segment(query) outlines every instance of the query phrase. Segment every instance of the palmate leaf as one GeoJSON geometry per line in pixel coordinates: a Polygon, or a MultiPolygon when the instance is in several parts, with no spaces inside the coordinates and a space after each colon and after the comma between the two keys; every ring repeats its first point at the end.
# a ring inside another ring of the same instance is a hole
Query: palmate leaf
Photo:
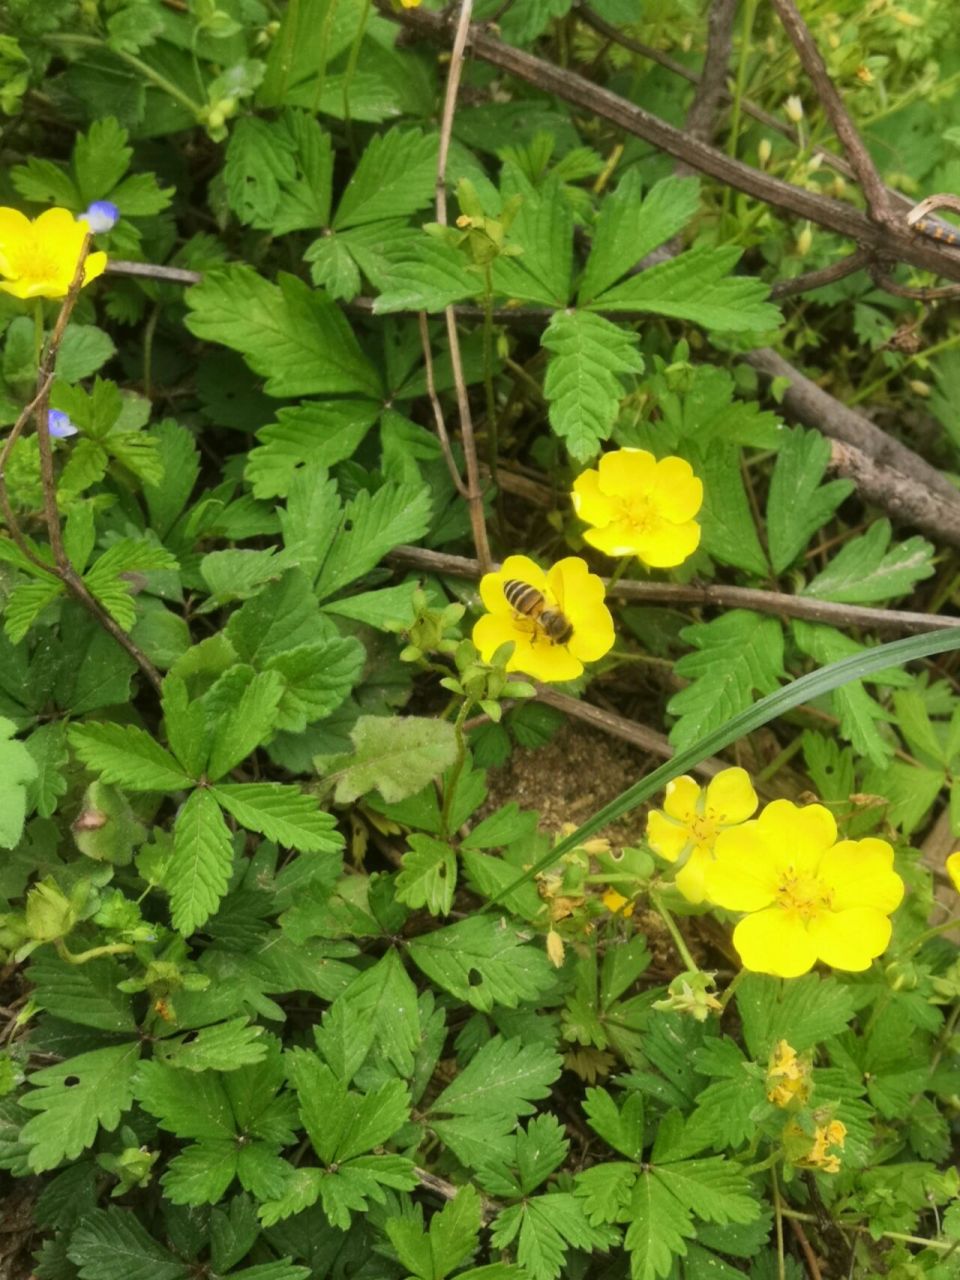
{"type": "Polygon", "coordinates": [[[284,683],[276,715],[276,729],[301,734],[309,724],[325,718],[340,706],[360,678],[366,658],[366,652],[361,643],[352,637],[337,637],[287,650],[268,659],[267,672],[278,674],[284,683]]]}
{"type": "Polygon", "coordinates": [[[381,407],[372,400],[351,400],[308,402],[279,409],[277,420],[256,432],[260,445],[248,451],[245,475],[257,499],[288,496],[293,475],[299,468],[310,465],[328,469],[352,455],[378,416],[381,407]]]}
{"type": "Polygon", "coordinates": [[[564,307],[570,295],[572,271],[572,211],[563,193],[561,182],[553,175],[538,190],[515,165],[506,164],[503,173],[503,193],[506,198],[517,194],[523,198],[509,233],[509,243],[521,248],[523,252],[517,257],[500,256],[495,261],[492,274],[495,290],[511,298],[558,307],[564,307]]]}
{"type": "Polygon", "coordinates": [[[410,957],[431,980],[460,999],[485,1012],[498,1004],[514,1009],[520,1002],[537,998],[550,986],[552,971],[544,953],[540,949],[527,945],[528,936],[491,916],[482,916],[469,919],[411,940],[408,950],[410,957]]]}
{"type": "Polygon", "coordinates": [[[454,763],[457,749],[455,731],[449,722],[423,717],[398,717],[360,716],[350,734],[355,750],[351,756],[327,758],[318,757],[316,764],[326,776],[337,778],[335,796],[337,803],[347,803],[375,789],[390,804],[415,794],[454,763]]]}
{"type": "Polygon", "coordinates": [[[270,737],[278,721],[278,710],[285,684],[277,671],[254,672],[249,666],[237,665],[227,670],[204,696],[204,712],[211,722],[209,753],[204,772],[210,780],[215,781],[227,774],[270,737]]]}
{"type": "Polygon", "coordinates": [[[745,491],[740,464],[740,453],[724,440],[714,440],[705,450],[690,451],[688,456],[704,487],[704,502],[698,517],[702,527],[702,546],[713,559],[760,576],[770,573],[767,559],[760,542],[745,491]]]}
{"type": "Polygon", "coordinates": [[[212,789],[213,796],[243,827],[261,834],[280,845],[306,853],[334,853],[342,849],[343,839],[336,830],[336,820],[320,808],[315,798],[308,795],[292,784],[270,783],[220,784],[212,789]]]}
{"type": "Polygon", "coordinates": [[[426,531],[430,521],[431,507],[430,490],[423,486],[385,484],[373,494],[364,489],[343,508],[339,529],[320,570],[316,585],[316,596],[322,601],[365,574],[398,544],[416,542],[426,531]]]}
{"type": "Polygon", "coordinates": [[[680,231],[697,211],[699,203],[699,183],[695,178],[670,176],[656,183],[644,197],[640,169],[634,166],[622,177],[615,191],[604,198],[593,234],[590,253],[577,296],[583,306],[609,288],[652,251],[680,231]]]}
{"type": "Polygon", "coordinates": [[[207,789],[198,789],[192,793],[177,816],[173,831],[174,848],[165,884],[170,894],[172,924],[182,934],[187,937],[208,920],[214,912],[226,891],[233,865],[234,851],[230,833],[214,795],[207,789]]]}
{"type": "Polygon", "coordinates": [[[112,1033],[136,1033],[137,1025],[132,1013],[130,996],[119,991],[117,985],[124,975],[117,961],[111,957],[97,958],[79,967],[62,960],[52,948],[42,948],[31,957],[29,976],[35,988],[33,998],[38,1007],[64,1020],[112,1033]]]}
{"type": "Polygon", "coordinates": [[[542,338],[542,345],[551,353],[544,384],[544,393],[550,404],[549,415],[552,428],[564,441],[573,457],[580,463],[591,460],[610,433],[625,390],[618,375],[643,372],[643,361],[636,349],[636,337],[604,318],[583,311],[556,311],[552,317],[542,338]]]}
{"type": "Polygon", "coordinates": [[[135,726],[103,722],[70,726],[68,736],[70,745],[82,763],[90,770],[98,773],[103,781],[134,791],[176,791],[193,785],[193,779],[163,747],[149,734],[135,726]]]}
{"type": "Polygon", "coordinates": [[[934,546],[921,537],[915,536],[891,546],[892,531],[889,519],[880,519],[871,524],[866,533],[845,544],[829,563],[803,590],[801,594],[841,603],[870,604],[887,601],[910,592],[916,583],[934,574],[934,546]]]}
{"type": "Polygon", "coordinates": [[[714,247],[702,246],[686,251],[667,261],[657,264],[600,294],[588,305],[593,309],[605,311],[644,311],[690,321],[708,328],[734,332],[774,330],[782,320],[779,310],[767,301],[770,289],[762,281],[730,274],[743,251],[735,246],[714,247]]]}
{"type": "Polygon", "coordinates": [[[854,1016],[855,1008],[853,989],[834,978],[811,974],[787,981],[758,974],[747,974],[737,992],[737,1008],[743,1023],[744,1036],[749,1053],[757,1062],[765,1062],[779,1040],[788,1037],[791,1045],[800,1053],[842,1033],[854,1016]]]}
{"type": "Polygon", "coordinates": [[[272,285],[247,266],[235,265],[208,272],[202,284],[190,288],[186,296],[190,311],[185,323],[197,337],[217,342],[241,353],[254,372],[266,377],[266,394],[283,397],[300,395],[362,392],[376,398],[382,394],[378,374],[363,354],[351,328],[336,306],[295,278],[282,274],[279,285],[272,285]]]}
{"type": "Polygon", "coordinates": [[[390,230],[384,229],[378,245],[367,243],[362,248],[351,238],[351,251],[378,291],[373,312],[378,315],[412,309],[436,312],[453,303],[480,293],[483,286],[481,274],[469,270],[466,260],[457,250],[420,230],[397,228],[395,223],[390,230]]]}
{"type": "Polygon", "coordinates": [[[64,1158],[72,1160],[93,1143],[100,1127],[110,1131],[115,1130],[134,1099],[132,1083],[140,1053],[139,1043],[134,1042],[88,1052],[33,1073],[29,1079],[32,1088],[20,1098],[20,1106],[40,1113],[29,1120],[21,1131],[20,1140],[29,1145],[28,1165],[36,1173],[55,1168],[64,1158]]]}
{"type": "Polygon", "coordinates": [[[515,1121],[518,1116],[534,1114],[535,1103],[549,1094],[552,1085],[562,1071],[562,1060],[549,1045],[539,1042],[525,1044],[519,1039],[508,1040],[496,1035],[482,1047],[455,1079],[435,1100],[430,1108],[431,1116],[452,1115],[485,1118],[508,1116],[515,1121]]]}
{"type": "Polygon", "coordinates": [[[268,1052],[268,1042],[263,1039],[264,1027],[252,1025],[247,1017],[239,1017],[226,1022],[203,1028],[197,1032],[170,1038],[158,1043],[155,1050],[158,1060],[177,1068],[193,1072],[210,1070],[223,1071],[234,1071],[246,1065],[262,1061],[268,1052]]]}
{"type": "Polygon", "coordinates": [[[143,540],[123,539],[108,547],[84,575],[84,583],[120,626],[127,630],[132,628],[136,620],[136,610],[131,592],[134,584],[122,575],[177,568],[176,558],[163,546],[143,540]]]}
{"type": "Polygon", "coordinates": [[[604,1252],[620,1239],[620,1233],[609,1226],[593,1227],[588,1221],[580,1200],[570,1193],[554,1192],[528,1199],[500,1213],[492,1226],[491,1239],[498,1248],[505,1248],[518,1236],[516,1256],[519,1263],[533,1280],[556,1280],[561,1276],[569,1248],[604,1252]]]}
{"type": "Polygon", "coordinates": [[[631,1254],[631,1280],[656,1280],[669,1274],[673,1267],[675,1258],[686,1256],[686,1241],[696,1235],[690,1213],[651,1172],[643,1172],[637,1179],[629,1205],[629,1223],[624,1242],[631,1254]]]}
{"type": "Polygon", "coordinates": [[[434,915],[447,915],[451,909],[457,881],[457,860],[453,849],[446,843],[424,834],[413,834],[408,839],[410,848],[403,856],[403,865],[396,881],[396,892],[398,900],[414,908],[425,907],[434,915]]]}
{"type": "Polygon", "coordinates": [[[668,712],[679,717],[670,734],[670,741],[680,746],[693,742],[751,704],[755,690],[767,695],[777,689],[783,676],[783,635],[779,620],[744,610],[732,610],[716,619],[684,628],[682,639],[696,646],[697,652],[684,655],[675,666],[676,674],[691,680],[690,686],[673,696],[668,705],[668,712]]]}
{"type": "Polygon", "coordinates": [[[17,583],[4,604],[4,632],[15,645],[23,639],[43,610],[66,590],[62,581],[54,577],[43,577],[17,583]]]}
{"type": "Polygon", "coordinates": [[[430,203],[436,184],[438,137],[433,133],[424,135],[418,130],[394,128],[374,136],[365,149],[345,189],[332,222],[333,229],[338,231],[374,222],[407,216],[430,203]]]}
{"type": "Polygon", "coordinates": [[[67,1255],[78,1268],[82,1280],[185,1280],[191,1273],[192,1265],[176,1257],[151,1236],[132,1212],[111,1207],[107,1210],[97,1209],[86,1215],[70,1238],[67,1255]]]}
{"type": "Polygon", "coordinates": [[[388,1236],[402,1264],[418,1280],[443,1280],[469,1257],[477,1247],[481,1218],[481,1200],[476,1188],[469,1184],[459,1188],[455,1197],[430,1219],[429,1232],[424,1232],[418,1223],[409,1218],[389,1217],[384,1224],[388,1236]]]}
{"type": "Polygon", "coordinates": [[[416,1054],[421,1046],[421,1021],[416,988],[396,951],[391,949],[374,965],[360,974],[344,992],[340,999],[348,1017],[359,1026],[368,1029],[369,1039],[364,1057],[374,1043],[382,1054],[405,1078],[414,1072],[416,1054]]]}

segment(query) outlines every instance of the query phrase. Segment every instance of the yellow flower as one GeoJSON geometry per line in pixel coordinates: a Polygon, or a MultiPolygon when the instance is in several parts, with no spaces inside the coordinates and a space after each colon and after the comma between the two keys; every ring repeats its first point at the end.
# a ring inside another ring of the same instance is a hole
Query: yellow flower
{"type": "Polygon", "coordinates": [[[674,880],[681,893],[692,903],[701,903],[705,897],[704,874],[709,863],[717,836],[723,830],[745,822],[753,816],[759,802],[748,775],[741,767],[724,769],[714,777],[705,789],[701,789],[692,777],[685,775],[668,784],[662,810],[653,810],[648,817],[647,839],[651,848],[667,861],[675,862],[684,854],[689,856],[674,880]]]}
{"type": "Polygon", "coordinates": [[[406,9],[418,7],[422,0],[401,0],[401,6],[406,9]]]}
{"type": "MultiPolygon", "coordinates": [[[[2,207],[0,211],[0,275],[7,278],[0,280],[0,289],[19,298],[63,298],[67,293],[75,275],[88,225],[63,208],[50,208],[32,221],[17,209],[2,207]]],[[[104,252],[95,252],[88,255],[85,263],[83,285],[103,273],[107,260],[104,252]]]]}
{"type": "Polygon", "coordinates": [[[825,807],[815,804],[802,808],[784,799],[768,804],[757,819],[717,835],[713,861],[706,867],[705,886],[708,899],[727,910],[747,913],[734,930],[733,941],[746,970],[793,978],[809,971],[818,959],[840,970],[863,971],[886,949],[891,933],[890,915],[902,900],[905,885],[893,869],[893,851],[888,842],[875,838],[837,841],[836,821],[825,807]]]}
{"type": "Polygon", "coordinates": [[[795,1049],[785,1040],[780,1040],[771,1058],[767,1074],[767,1097],[770,1102],[781,1108],[789,1106],[796,1102],[802,1103],[809,1097],[811,1085],[809,1063],[799,1058],[795,1049]]]}
{"type": "Polygon", "coordinates": [[[575,481],[572,497],[575,512],[591,528],[583,535],[588,543],[610,556],[637,555],[648,567],[665,568],[682,564],[699,546],[700,528],[694,519],[703,502],[703,486],[686,461],[673,455],[659,461],[646,450],[625,448],[602,455],[597,468],[584,471],[575,481]]]}
{"type": "Polygon", "coordinates": [[[522,672],[544,682],[563,682],[579,677],[586,662],[596,661],[611,649],[614,639],[613,619],[604,604],[604,587],[600,578],[588,572],[586,563],[578,557],[567,557],[545,572],[525,555],[509,556],[498,571],[484,575],[480,583],[480,594],[488,613],[476,622],[471,636],[484,661],[489,662],[500,645],[512,641],[515,647],[505,669],[522,672]],[[505,598],[504,585],[515,581],[533,588],[523,603],[532,607],[521,613],[505,598]],[[558,612],[570,627],[570,636],[561,642],[551,638],[543,621],[552,610],[554,625],[558,612]]]}
{"type": "Polygon", "coordinates": [[[960,849],[950,854],[946,861],[946,870],[955,889],[960,893],[960,849]]]}

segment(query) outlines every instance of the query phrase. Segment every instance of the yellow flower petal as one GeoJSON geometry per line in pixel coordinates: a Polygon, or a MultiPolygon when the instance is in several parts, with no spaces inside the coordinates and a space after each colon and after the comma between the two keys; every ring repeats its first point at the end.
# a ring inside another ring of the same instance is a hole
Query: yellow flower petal
{"type": "Polygon", "coordinates": [[[497,649],[503,644],[509,641],[517,641],[520,635],[510,619],[500,614],[489,613],[482,616],[475,624],[472,631],[472,640],[484,662],[490,662],[497,649]]]}
{"type": "Polygon", "coordinates": [[[649,812],[647,823],[647,841],[654,852],[669,862],[675,862],[690,842],[690,837],[686,828],[671,821],[658,810],[649,812]]]}
{"type": "Polygon", "coordinates": [[[636,554],[651,568],[666,568],[678,566],[697,549],[701,536],[700,526],[691,520],[683,524],[673,524],[665,521],[657,526],[652,526],[637,536],[635,547],[636,554]]]}
{"type": "Polygon", "coordinates": [[[583,663],[566,647],[541,641],[535,644],[518,644],[513,657],[506,667],[508,671],[522,671],[537,680],[549,683],[569,681],[575,679],[583,673],[583,663]]]}
{"type": "Polygon", "coordinates": [[[686,900],[694,904],[699,904],[707,899],[706,872],[713,860],[712,854],[703,848],[694,848],[687,861],[675,876],[675,884],[686,900]]]}
{"type": "Polygon", "coordinates": [[[835,968],[855,972],[867,969],[873,959],[883,953],[889,942],[892,930],[891,922],[884,913],[865,905],[837,912],[823,912],[808,922],[808,933],[820,959],[835,968]]]}
{"type": "Polygon", "coordinates": [[[32,225],[29,219],[19,210],[8,207],[0,207],[0,250],[5,249],[7,242],[32,234],[32,225]]]}
{"type": "Polygon", "coordinates": [[[695,476],[689,463],[680,457],[670,456],[659,461],[656,467],[655,490],[655,504],[666,518],[675,524],[682,524],[693,519],[700,510],[703,500],[703,485],[701,480],[695,476]]]}
{"type": "Polygon", "coordinates": [[[105,269],[107,261],[107,256],[105,252],[98,251],[89,254],[85,261],[84,270],[83,285],[89,284],[94,279],[102,275],[105,269]]]}
{"type": "Polygon", "coordinates": [[[949,855],[946,861],[946,869],[948,874],[955,889],[960,893],[960,851],[955,851],[949,855]]]}
{"type": "Polygon", "coordinates": [[[479,590],[484,606],[491,612],[513,616],[515,612],[506,600],[503,593],[504,584],[513,579],[524,581],[542,592],[546,590],[546,576],[542,569],[528,557],[521,555],[510,555],[503,563],[499,570],[485,575],[481,580],[479,590]]]}
{"type": "Polygon", "coordinates": [[[656,481],[656,459],[652,453],[641,449],[624,448],[616,451],[605,453],[600,459],[598,466],[600,488],[605,493],[622,497],[632,497],[650,493],[656,481]]]}
{"type": "Polygon", "coordinates": [[[573,635],[567,646],[572,655],[584,662],[597,660],[612,648],[615,636],[613,618],[604,604],[605,590],[603,582],[597,575],[590,573],[585,561],[578,557],[567,557],[556,563],[547,573],[547,585],[549,593],[573,627],[573,635]]]}
{"type": "Polygon", "coordinates": [[[715,842],[712,861],[705,870],[705,887],[708,898],[717,905],[733,911],[758,911],[768,906],[774,899],[779,881],[777,865],[771,856],[771,847],[756,820],[720,832],[715,842]]]}
{"type": "Polygon", "coordinates": [[[815,871],[824,852],[836,840],[837,830],[833,815],[822,805],[814,804],[802,808],[786,800],[776,800],[767,805],[759,816],[758,821],[770,845],[779,866],[783,868],[791,867],[805,871],[815,871]]]}
{"type": "Polygon", "coordinates": [[[616,914],[620,912],[625,906],[629,905],[630,900],[612,888],[608,887],[602,894],[602,900],[603,904],[611,913],[616,914]]]}
{"type": "Polygon", "coordinates": [[[899,906],[904,894],[904,883],[893,869],[894,850],[886,841],[875,838],[866,838],[858,841],[848,840],[841,841],[828,850],[821,859],[818,876],[833,889],[832,902],[834,910],[841,911],[853,907],[871,907],[885,915],[891,913],[899,906]]]}
{"type": "Polygon", "coordinates": [[[783,977],[797,977],[809,971],[817,959],[817,950],[797,914],[774,907],[749,915],[737,925],[733,935],[733,942],[745,968],[752,971],[783,977]]]}
{"type": "Polygon", "coordinates": [[[599,527],[585,530],[583,535],[586,542],[608,556],[619,557],[626,555],[639,555],[640,538],[634,525],[624,520],[616,520],[599,527]]]}
{"type": "Polygon", "coordinates": [[[725,826],[743,822],[751,818],[757,809],[759,802],[748,773],[743,768],[735,767],[720,771],[708,784],[706,798],[706,813],[725,826]]]}
{"type": "Polygon", "coordinates": [[[685,824],[691,822],[697,817],[697,806],[700,795],[700,788],[694,778],[688,775],[683,775],[669,782],[665,789],[663,807],[665,814],[685,824]]]}
{"type": "Polygon", "coordinates": [[[600,480],[598,471],[590,469],[580,474],[574,482],[572,500],[575,512],[587,524],[601,526],[608,524],[615,516],[615,509],[610,497],[600,489],[600,480]]]}

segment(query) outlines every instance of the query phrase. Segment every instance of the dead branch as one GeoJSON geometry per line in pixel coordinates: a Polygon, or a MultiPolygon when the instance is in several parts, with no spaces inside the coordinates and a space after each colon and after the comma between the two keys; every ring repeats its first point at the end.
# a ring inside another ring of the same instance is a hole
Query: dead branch
{"type": "MultiPolygon", "coordinates": [[[[960,626],[960,617],[843,604],[784,593],[719,584],[702,585],[639,581],[622,578],[614,584],[604,581],[611,596],[635,603],[690,604],[705,607],[738,607],[764,613],[825,623],[839,627],[857,627],[908,634],[960,626]]],[[[479,561],[414,546],[398,546],[385,557],[394,564],[440,575],[477,580],[482,575],[479,561]]]]}

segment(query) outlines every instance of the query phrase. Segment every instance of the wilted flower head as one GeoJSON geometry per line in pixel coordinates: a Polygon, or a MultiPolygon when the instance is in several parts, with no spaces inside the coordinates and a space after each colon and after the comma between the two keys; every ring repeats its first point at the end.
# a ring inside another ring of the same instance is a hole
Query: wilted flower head
{"type": "Polygon", "coordinates": [[[668,994],[667,998],[653,1002],[652,1007],[657,1010],[672,1011],[690,1016],[699,1022],[703,1022],[714,1012],[722,1012],[723,1007],[715,994],[714,974],[701,971],[686,971],[674,978],[667,988],[668,994]]]}
{"type": "Polygon", "coordinates": [[[604,587],[600,578],[590,573],[585,562],[577,557],[564,558],[546,572],[524,555],[509,556],[498,571],[484,575],[480,584],[480,595],[488,613],[479,619],[472,632],[473,643],[487,663],[502,644],[514,642],[514,649],[505,670],[520,671],[547,683],[572,680],[583,672],[585,662],[596,661],[610,650],[614,640],[613,619],[604,604],[604,587]]]}
{"type": "Polygon", "coordinates": [[[98,234],[107,232],[113,229],[119,219],[120,215],[118,207],[110,201],[93,201],[80,217],[87,223],[91,233],[98,234]]]}
{"type": "Polygon", "coordinates": [[[840,1160],[838,1152],[842,1152],[845,1144],[846,1127],[841,1121],[833,1120],[821,1125],[817,1125],[809,1151],[799,1163],[807,1167],[819,1169],[826,1173],[834,1174],[840,1171],[840,1160]],[[830,1148],[835,1148],[831,1153],[830,1148]]]}
{"type": "Polygon", "coordinates": [[[588,469],[577,477],[571,497],[578,517],[591,527],[584,534],[585,541],[610,556],[635,555],[651,568],[677,567],[695,551],[700,542],[700,528],[694,519],[703,502],[703,486],[686,460],[671,456],[658,461],[653,454],[641,449],[625,448],[602,455],[596,469],[588,469]]]}
{"type": "Polygon", "coordinates": [[[795,1049],[785,1040],[780,1040],[771,1056],[767,1074],[767,1097],[770,1102],[781,1108],[806,1101],[811,1093],[811,1075],[809,1062],[799,1057],[795,1049]]]}
{"type": "Polygon", "coordinates": [[[888,842],[875,838],[837,841],[836,823],[830,811],[818,803],[802,808],[784,799],[767,804],[759,818],[718,834],[713,856],[704,873],[708,900],[730,911],[746,913],[734,930],[733,941],[746,970],[793,978],[809,971],[818,959],[840,970],[863,971],[886,949],[892,931],[889,917],[903,898],[904,884],[893,868],[893,850],[888,842]]]}
{"type": "Polygon", "coordinates": [[[667,784],[662,810],[653,810],[648,817],[647,841],[654,852],[671,863],[687,855],[675,879],[678,890],[691,902],[700,904],[705,898],[704,877],[719,832],[751,819],[759,803],[748,774],[741,768],[735,767],[721,771],[702,789],[692,777],[685,775],[667,784]]]}
{"type": "MultiPolygon", "coordinates": [[[[67,294],[76,272],[88,227],[64,208],[51,208],[32,221],[17,209],[2,207],[0,211],[0,275],[6,278],[0,281],[0,290],[21,298],[45,297],[62,298],[67,294]]],[[[82,284],[87,284],[103,272],[107,260],[104,252],[93,252],[86,257],[82,284]]]]}

